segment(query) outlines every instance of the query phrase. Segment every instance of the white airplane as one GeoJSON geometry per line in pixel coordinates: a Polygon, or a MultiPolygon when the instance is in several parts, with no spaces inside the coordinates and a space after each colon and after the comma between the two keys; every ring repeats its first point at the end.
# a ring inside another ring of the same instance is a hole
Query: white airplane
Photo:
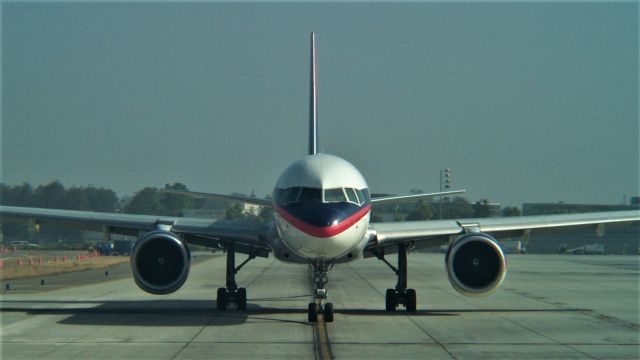
{"type": "Polygon", "coordinates": [[[407,285],[407,251],[416,247],[435,247],[449,244],[445,257],[446,272],[453,287],[461,293],[469,296],[486,294],[499,286],[505,277],[507,265],[504,254],[495,238],[527,235],[531,229],[595,224],[599,231],[604,223],[640,221],[640,211],[625,211],[541,216],[383,223],[370,224],[371,207],[384,202],[447,195],[463,191],[454,191],[415,195],[372,198],[365,179],[353,165],[339,157],[318,153],[316,85],[316,61],[315,34],[311,33],[311,83],[309,149],[307,156],[289,166],[278,179],[273,194],[273,201],[235,196],[190,192],[194,196],[232,199],[273,208],[275,220],[268,224],[243,223],[196,218],[168,217],[1,206],[0,215],[33,219],[37,222],[57,222],[122,234],[139,236],[131,255],[131,265],[135,281],[142,290],[154,294],[167,294],[178,290],[187,279],[190,266],[189,244],[226,249],[226,287],[217,290],[217,306],[220,311],[234,308],[246,310],[247,299],[246,290],[236,284],[235,275],[251,258],[273,256],[286,263],[310,264],[313,268],[316,300],[308,305],[308,322],[317,322],[319,313],[327,323],[333,321],[333,304],[327,301],[327,274],[333,265],[375,256],[386,263],[397,275],[397,284],[386,291],[386,311],[395,311],[400,304],[409,312],[416,311],[416,292],[407,285]],[[249,255],[244,262],[236,266],[235,253],[249,255]],[[384,256],[397,253],[397,267],[388,262],[384,256]]]}

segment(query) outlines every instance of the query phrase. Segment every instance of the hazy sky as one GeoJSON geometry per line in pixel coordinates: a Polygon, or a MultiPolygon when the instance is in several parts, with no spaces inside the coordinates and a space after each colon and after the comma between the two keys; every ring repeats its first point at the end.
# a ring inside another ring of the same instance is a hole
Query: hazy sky
{"type": "Polygon", "coordinates": [[[146,186],[182,181],[192,190],[224,193],[256,191],[259,197],[271,192],[279,174],[292,162],[307,154],[309,33],[316,30],[318,46],[320,145],[322,151],[344,157],[361,170],[373,192],[407,193],[411,188],[438,191],[440,168],[452,167],[454,187],[467,189],[470,201],[484,198],[507,205],[535,202],[621,203],[623,195],[639,195],[638,32],[638,3],[601,3],[357,3],[2,3],[2,180],[10,185],[26,181],[36,185],[58,179],[68,186],[90,184],[112,188],[122,196],[146,186]]]}

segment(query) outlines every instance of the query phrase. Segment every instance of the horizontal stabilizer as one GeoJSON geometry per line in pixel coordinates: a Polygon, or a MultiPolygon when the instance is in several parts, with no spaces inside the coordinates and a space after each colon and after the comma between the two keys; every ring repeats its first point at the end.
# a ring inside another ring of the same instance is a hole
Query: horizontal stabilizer
{"type": "Polygon", "coordinates": [[[386,202],[400,201],[409,200],[415,200],[419,199],[430,198],[438,196],[443,196],[463,193],[467,190],[454,190],[450,191],[431,193],[417,194],[413,195],[395,196],[382,197],[378,198],[374,198],[370,201],[375,204],[386,202]]]}
{"type": "Polygon", "coordinates": [[[227,195],[210,193],[200,192],[185,191],[181,190],[176,190],[164,189],[163,192],[200,198],[222,200],[228,200],[239,201],[250,204],[262,206],[267,206],[271,208],[272,204],[271,200],[265,199],[260,199],[252,197],[243,196],[235,195],[227,195]]]}

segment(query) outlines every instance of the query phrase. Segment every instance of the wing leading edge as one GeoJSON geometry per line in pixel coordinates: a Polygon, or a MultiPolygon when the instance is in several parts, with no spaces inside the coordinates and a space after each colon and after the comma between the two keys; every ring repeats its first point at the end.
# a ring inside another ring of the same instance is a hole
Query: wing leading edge
{"type": "Polygon", "coordinates": [[[450,195],[463,193],[467,190],[452,190],[454,191],[449,191],[430,193],[417,194],[411,195],[393,196],[389,196],[373,198],[370,201],[374,204],[389,202],[395,202],[407,200],[412,200],[433,198],[433,197],[450,195]]]}
{"type": "Polygon", "coordinates": [[[490,233],[497,237],[508,237],[524,235],[526,231],[534,229],[588,225],[596,225],[610,223],[640,221],[640,210],[601,212],[573,214],[524,216],[516,217],[472,219],[427,221],[383,223],[370,224],[373,242],[368,247],[382,247],[398,243],[414,241],[418,242],[422,241],[429,242],[429,246],[435,246],[445,244],[449,236],[463,234],[466,228],[474,227],[474,231],[490,233]]]}
{"type": "Polygon", "coordinates": [[[271,200],[237,195],[227,195],[211,193],[187,191],[183,190],[177,190],[165,189],[161,191],[173,194],[189,196],[197,198],[211,199],[218,200],[229,200],[238,201],[246,203],[260,206],[271,207],[272,205],[271,200]]]}

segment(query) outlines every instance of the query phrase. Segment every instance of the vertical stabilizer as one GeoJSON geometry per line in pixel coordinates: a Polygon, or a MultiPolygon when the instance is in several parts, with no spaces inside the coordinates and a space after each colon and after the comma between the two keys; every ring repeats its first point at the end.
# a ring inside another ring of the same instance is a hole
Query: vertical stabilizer
{"type": "Polygon", "coordinates": [[[309,144],[308,155],[318,154],[318,143],[317,120],[317,93],[316,70],[316,55],[315,32],[311,32],[311,57],[310,80],[310,112],[309,135],[309,144]]]}

